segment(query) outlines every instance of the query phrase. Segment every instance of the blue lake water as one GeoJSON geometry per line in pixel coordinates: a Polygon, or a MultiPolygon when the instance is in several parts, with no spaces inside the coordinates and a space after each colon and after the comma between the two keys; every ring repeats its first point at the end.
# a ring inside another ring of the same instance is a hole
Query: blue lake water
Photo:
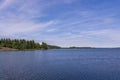
{"type": "Polygon", "coordinates": [[[62,50],[57,50],[35,51],[0,51],[0,80],[120,80],[120,49],[76,49],[72,50],[68,49],[60,49],[62,50]]]}

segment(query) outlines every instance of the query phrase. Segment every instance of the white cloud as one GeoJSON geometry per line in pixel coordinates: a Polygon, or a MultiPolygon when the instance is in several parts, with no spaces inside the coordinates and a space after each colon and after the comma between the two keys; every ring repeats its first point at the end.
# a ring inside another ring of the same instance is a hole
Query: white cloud
{"type": "Polygon", "coordinates": [[[46,30],[46,32],[53,32],[57,30],[58,29],[50,29],[46,30]]]}
{"type": "Polygon", "coordinates": [[[74,1],[76,0],[63,0],[65,4],[66,3],[69,4],[73,2],[74,1]]]}
{"type": "Polygon", "coordinates": [[[34,32],[38,30],[42,30],[41,29],[55,24],[55,21],[47,21],[49,22],[42,23],[38,23],[38,24],[31,22],[26,22],[12,23],[6,23],[8,24],[4,23],[5,24],[1,23],[0,25],[1,25],[0,29],[1,27],[0,31],[1,33],[7,35],[11,35],[19,33],[27,33],[34,32]]]}
{"type": "Polygon", "coordinates": [[[41,0],[28,1],[30,0],[5,0],[3,1],[2,2],[2,3],[0,7],[0,10],[2,10],[4,11],[1,11],[0,16],[0,29],[1,35],[5,34],[6,35],[11,35],[19,33],[27,33],[34,32],[43,28],[56,24],[56,21],[52,20],[43,22],[41,22],[38,23],[34,20],[31,19],[35,18],[39,17],[38,18],[45,16],[43,14],[43,10],[48,7],[46,3],[45,6],[43,3],[45,2],[41,0]],[[3,10],[4,8],[5,10],[3,10]],[[40,1],[42,2],[39,2],[40,1]]]}
{"type": "Polygon", "coordinates": [[[78,31],[80,32],[76,34],[72,33],[62,33],[57,35],[47,36],[44,38],[47,42],[58,45],[65,47],[66,46],[84,46],[99,47],[119,47],[120,45],[120,35],[119,37],[120,32],[119,30],[115,30],[114,28],[114,30],[110,29],[101,29],[103,30],[99,30],[83,31],[78,31]]]}
{"type": "Polygon", "coordinates": [[[119,30],[111,29],[105,29],[101,30],[97,30],[89,31],[84,31],[81,33],[87,36],[94,36],[94,38],[97,37],[102,38],[106,38],[103,40],[109,40],[116,41],[120,41],[120,34],[119,36],[120,32],[119,30]]]}
{"type": "Polygon", "coordinates": [[[106,23],[110,23],[114,21],[114,19],[112,18],[105,18],[103,21],[106,23]]]}
{"type": "Polygon", "coordinates": [[[13,1],[14,0],[3,0],[0,6],[0,10],[5,8],[9,6],[13,1]]]}

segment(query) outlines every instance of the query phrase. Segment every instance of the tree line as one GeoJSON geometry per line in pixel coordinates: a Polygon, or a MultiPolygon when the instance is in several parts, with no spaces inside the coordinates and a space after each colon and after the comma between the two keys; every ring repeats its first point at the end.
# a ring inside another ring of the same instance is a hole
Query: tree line
{"type": "Polygon", "coordinates": [[[16,49],[20,50],[33,49],[48,49],[57,48],[61,48],[57,46],[53,46],[46,44],[48,43],[42,42],[42,44],[37,43],[33,40],[17,39],[3,38],[1,39],[0,40],[0,47],[4,47],[16,49]]]}

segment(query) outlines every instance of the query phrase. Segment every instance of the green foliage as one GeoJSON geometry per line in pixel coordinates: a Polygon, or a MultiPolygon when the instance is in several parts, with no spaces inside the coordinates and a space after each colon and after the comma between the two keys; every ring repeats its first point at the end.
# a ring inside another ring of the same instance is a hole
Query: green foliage
{"type": "Polygon", "coordinates": [[[48,48],[51,49],[60,49],[62,47],[52,45],[48,45],[48,48]]]}
{"type": "Polygon", "coordinates": [[[42,42],[41,48],[46,50],[47,48],[48,50],[48,45],[46,43],[42,42]]]}
{"type": "Polygon", "coordinates": [[[0,49],[2,49],[1,45],[0,44],[0,49]]]}
{"type": "Polygon", "coordinates": [[[39,43],[35,43],[35,41],[33,40],[17,39],[12,39],[6,38],[8,39],[4,38],[2,39],[0,39],[0,48],[4,47],[16,49],[20,50],[33,49],[40,49],[44,50],[49,49],[58,49],[61,47],[51,45],[47,45],[47,43],[43,42],[42,42],[41,46],[39,43]]]}
{"type": "Polygon", "coordinates": [[[0,39],[0,43],[1,47],[5,47],[12,48],[20,50],[31,49],[41,49],[41,45],[39,43],[35,43],[34,40],[30,40],[30,41],[22,39],[18,40],[19,39],[7,39],[3,38],[5,39],[0,39]]]}

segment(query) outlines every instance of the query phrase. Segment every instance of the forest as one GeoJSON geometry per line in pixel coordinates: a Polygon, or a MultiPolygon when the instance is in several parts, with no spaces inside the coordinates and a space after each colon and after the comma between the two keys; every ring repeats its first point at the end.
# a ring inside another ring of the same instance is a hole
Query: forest
{"type": "Polygon", "coordinates": [[[43,50],[52,49],[56,49],[60,48],[60,47],[52,45],[48,45],[47,43],[43,42],[41,44],[36,42],[33,40],[17,39],[3,38],[1,39],[0,40],[0,48],[5,47],[6,48],[10,48],[20,50],[30,50],[28,49],[33,50],[43,50]]]}

